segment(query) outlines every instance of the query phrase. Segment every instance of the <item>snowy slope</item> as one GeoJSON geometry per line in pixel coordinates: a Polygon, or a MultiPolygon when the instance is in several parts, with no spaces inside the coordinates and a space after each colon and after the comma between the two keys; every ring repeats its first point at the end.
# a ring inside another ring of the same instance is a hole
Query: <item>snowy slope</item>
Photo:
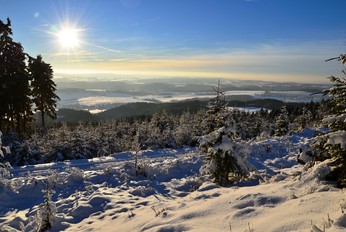
{"type": "Polygon", "coordinates": [[[328,172],[327,161],[307,170],[296,162],[297,152],[309,144],[312,131],[307,130],[303,133],[284,137],[263,138],[249,143],[249,150],[252,155],[248,157],[248,162],[258,170],[251,175],[256,179],[250,179],[236,186],[220,187],[208,181],[206,176],[199,175],[199,169],[203,162],[203,157],[199,157],[194,147],[177,150],[164,149],[166,150],[145,151],[140,154],[140,163],[147,176],[136,177],[131,153],[121,153],[107,157],[88,160],[74,160],[58,163],[20,167],[9,170],[12,175],[0,179],[0,231],[32,231],[37,223],[36,214],[42,202],[47,179],[54,184],[55,193],[52,199],[56,208],[56,214],[51,231],[209,231],[346,231],[346,194],[344,190],[334,188],[332,184],[321,181],[328,172]]]}

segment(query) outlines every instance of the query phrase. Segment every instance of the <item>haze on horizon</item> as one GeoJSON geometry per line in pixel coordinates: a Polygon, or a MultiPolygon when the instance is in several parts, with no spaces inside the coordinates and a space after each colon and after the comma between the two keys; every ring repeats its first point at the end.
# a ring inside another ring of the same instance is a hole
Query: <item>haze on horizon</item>
{"type": "Polygon", "coordinates": [[[14,0],[10,1],[0,0],[1,6],[0,14],[3,21],[8,17],[12,20],[13,37],[15,41],[21,42],[26,52],[33,56],[41,54],[44,60],[52,65],[57,78],[74,75],[95,76],[112,75],[131,78],[138,77],[180,77],[229,78],[233,79],[290,82],[323,83],[328,82],[326,76],[339,75],[341,68],[337,62],[324,63],[324,60],[344,52],[346,43],[346,32],[344,11],[346,4],[345,0],[313,1],[289,0],[201,0],[197,1],[117,0],[94,1],[90,0],[46,0],[26,1],[14,0]]]}

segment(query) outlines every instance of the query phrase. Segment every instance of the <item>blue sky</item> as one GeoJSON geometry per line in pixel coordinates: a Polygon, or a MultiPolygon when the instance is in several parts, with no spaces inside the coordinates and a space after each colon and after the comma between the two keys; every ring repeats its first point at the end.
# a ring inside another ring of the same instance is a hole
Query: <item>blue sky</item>
{"type": "Polygon", "coordinates": [[[6,21],[7,16],[11,18],[15,41],[21,42],[26,52],[33,56],[41,54],[44,60],[52,65],[57,77],[69,74],[97,76],[108,75],[127,77],[204,77],[305,82],[313,83],[328,82],[326,77],[330,75],[339,75],[341,68],[337,62],[324,63],[324,60],[345,52],[346,44],[346,0],[340,0],[75,0],[71,1],[47,0],[1,0],[0,20],[6,21]],[[71,46],[62,46],[61,32],[67,29],[73,30],[78,41],[71,46]]]}

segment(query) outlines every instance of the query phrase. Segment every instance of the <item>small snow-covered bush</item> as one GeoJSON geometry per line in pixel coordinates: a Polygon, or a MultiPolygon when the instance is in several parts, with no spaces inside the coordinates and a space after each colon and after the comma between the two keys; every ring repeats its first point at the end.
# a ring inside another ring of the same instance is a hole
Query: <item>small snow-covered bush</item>
{"type": "Polygon", "coordinates": [[[123,167],[123,168],[125,172],[123,173],[126,173],[131,176],[137,176],[148,177],[149,175],[150,169],[152,169],[149,164],[149,163],[143,160],[142,161],[138,163],[137,168],[134,163],[130,162],[127,162],[123,167]]]}
{"type": "Polygon", "coordinates": [[[116,171],[113,165],[107,164],[108,165],[104,165],[102,170],[103,170],[104,175],[111,175],[115,173],[116,171]]]}
{"type": "Polygon", "coordinates": [[[78,168],[72,167],[71,166],[68,170],[68,175],[66,180],[68,184],[75,184],[77,181],[77,183],[85,181],[84,180],[84,172],[78,168]]]}
{"type": "Polygon", "coordinates": [[[20,223],[19,225],[22,231],[31,231],[42,232],[49,231],[55,225],[55,221],[57,213],[57,208],[55,203],[52,199],[53,195],[56,194],[54,190],[60,177],[58,173],[54,171],[50,171],[50,175],[44,179],[37,182],[38,186],[43,194],[43,202],[34,208],[33,215],[29,216],[24,226],[24,223],[20,223]]]}
{"type": "Polygon", "coordinates": [[[54,224],[56,212],[56,207],[55,202],[52,201],[52,196],[55,192],[52,185],[53,185],[51,181],[47,180],[46,183],[46,188],[42,191],[44,194],[44,202],[40,205],[36,215],[38,222],[36,229],[36,231],[41,232],[43,232],[51,229],[54,224]]]}

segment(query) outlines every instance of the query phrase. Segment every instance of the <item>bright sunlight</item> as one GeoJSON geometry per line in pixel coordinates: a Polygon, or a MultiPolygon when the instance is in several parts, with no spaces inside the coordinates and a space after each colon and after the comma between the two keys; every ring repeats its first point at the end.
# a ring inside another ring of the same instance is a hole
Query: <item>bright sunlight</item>
{"type": "Polygon", "coordinates": [[[57,34],[59,41],[60,45],[64,48],[72,49],[77,47],[80,45],[79,34],[79,30],[72,28],[64,28],[57,34]]]}

